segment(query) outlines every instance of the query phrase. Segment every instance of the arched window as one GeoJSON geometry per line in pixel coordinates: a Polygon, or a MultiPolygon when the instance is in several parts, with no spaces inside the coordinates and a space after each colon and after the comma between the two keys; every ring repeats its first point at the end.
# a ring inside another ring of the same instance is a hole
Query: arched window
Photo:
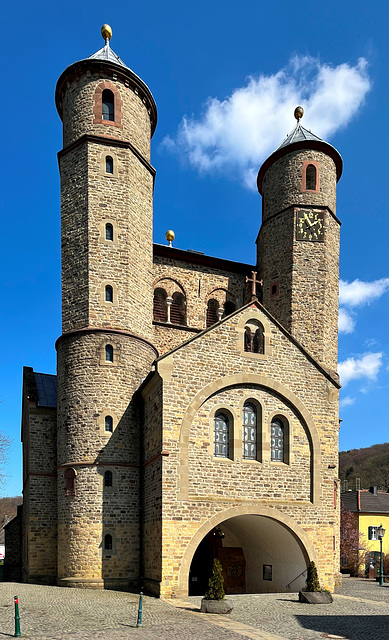
{"type": "Polygon", "coordinates": [[[106,240],[113,241],[113,226],[111,223],[107,223],[105,226],[105,234],[106,240]]]}
{"type": "Polygon", "coordinates": [[[257,353],[260,354],[264,354],[264,328],[262,324],[256,320],[252,320],[246,324],[245,328],[244,337],[244,350],[247,352],[257,353]]]}
{"type": "Polygon", "coordinates": [[[108,343],[105,347],[105,358],[106,362],[112,362],[113,364],[114,357],[114,353],[113,346],[109,344],[108,343]]]}
{"type": "Polygon", "coordinates": [[[271,461],[277,461],[284,462],[284,458],[285,456],[284,451],[285,429],[283,422],[280,418],[274,418],[271,423],[271,461]]]}
{"type": "Polygon", "coordinates": [[[106,285],[105,290],[105,300],[112,303],[113,301],[113,289],[111,285],[106,285]]]}
{"type": "Polygon", "coordinates": [[[243,410],[243,459],[257,459],[257,412],[255,406],[250,403],[245,403],[243,410]]]}
{"type": "Polygon", "coordinates": [[[75,470],[73,468],[69,468],[67,469],[66,469],[64,474],[65,480],[65,494],[67,497],[70,496],[75,496],[76,494],[75,482],[76,474],[75,470]]]}
{"type": "Polygon", "coordinates": [[[218,322],[218,311],[219,305],[218,301],[214,299],[210,299],[208,302],[207,307],[206,322],[206,326],[207,328],[218,322]]]}
{"type": "Polygon", "coordinates": [[[170,311],[170,320],[172,324],[181,325],[186,325],[185,300],[184,295],[179,292],[175,292],[172,297],[172,301],[170,311]]]}
{"type": "MultiPolygon", "coordinates": [[[[108,415],[105,418],[105,432],[112,433],[113,431],[113,420],[112,416],[108,415]]],[[[112,360],[110,361],[113,361],[113,352],[112,355],[112,360]]],[[[106,345],[109,346],[111,345],[106,345]]]]}
{"type": "Polygon", "coordinates": [[[219,411],[214,418],[214,457],[222,457],[229,458],[229,419],[227,415],[219,411]]]}
{"type": "Polygon", "coordinates": [[[234,312],[236,310],[236,306],[234,302],[230,301],[226,301],[224,305],[225,314],[223,315],[227,316],[234,312]]]}
{"type": "Polygon", "coordinates": [[[114,121],[114,95],[112,91],[108,89],[105,89],[102,94],[102,119],[105,120],[114,121]]]}
{"type": "Polygon", "coordinates": [[[104,549],[107,550],[112,550],[113,546],[112,541],[112,535],[110,534],[106,534],[104,538],[104,549]]]}
{"type": "Polygon", "coordinates": [[[156,288],[154,292],[153,307],[153,317],[155,321],[167,322],[167,304],[166,300],[167,298],[167,294],[165,290],[161,288],[156,288]]]}
{"type": "Polygon", "coordinates": [[[113,476],[112,471],[108,470],[104,472],[104,487],[112,487],[113,485],[113,476]]]}
{"type": "Polygon", "coordinates": [[[306,190],[310,190],[314,191],[316,190],[317,182],[317,170],[314,164],[308,164],[306,168],[306,190]]]}
{"type": "Polygon", "coordinates": [[[113,174],[113,159],[112,157],[108,155],[105,159],[106,173],[111,174],[113,174]]]}

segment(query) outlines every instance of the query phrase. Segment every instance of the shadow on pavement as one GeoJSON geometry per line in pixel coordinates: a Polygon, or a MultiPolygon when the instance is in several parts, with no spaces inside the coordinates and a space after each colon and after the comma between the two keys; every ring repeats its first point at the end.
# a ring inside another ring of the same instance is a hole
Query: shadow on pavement
{"type": "Polygon", "coordinates": [[[296,618],[303,628],[327,634],[344,637],[350,640],[365,640],[368,638],[374,638],[374,640],[387,640],[389,637],[389,615],[359,616],[352,615],[348,616],[337,615],[335,616],[322,616],[296,615],[296,618]]]}

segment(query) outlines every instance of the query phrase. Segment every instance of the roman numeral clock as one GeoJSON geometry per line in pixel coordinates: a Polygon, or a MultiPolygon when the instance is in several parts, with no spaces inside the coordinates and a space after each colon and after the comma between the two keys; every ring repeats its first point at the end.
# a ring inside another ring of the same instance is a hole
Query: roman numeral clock
{"type": "Polygon", "coordinates": [[[324,212],[300,211],[297,212],[296,221],[296,240],[323,242],[324,240],[324,212]]]}

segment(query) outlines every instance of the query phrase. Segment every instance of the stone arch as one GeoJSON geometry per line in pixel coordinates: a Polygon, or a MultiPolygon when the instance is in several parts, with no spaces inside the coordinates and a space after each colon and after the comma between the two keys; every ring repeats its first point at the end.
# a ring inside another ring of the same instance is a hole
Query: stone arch
{"type": "Polygon", "coordinates": [[[320,484],[321,452],[319,436],[312,417],[300,399],[282,384],[265,375],[245,373],[242,374],[225,376],[210,383],[196,394],[189,406],[182,421],[179,439],[179,454],[180,466],[178,483],[181,499],[186,499],[188,488],[188,449],[190,430],[193,420],[199,409],[210,397],[228,387],[240,386],[247,384],[263,387],[277,393],[283,400],[292,405],[300,419],[307,433],[310,448],[311,458],[311,500],[313,504],[320,504],[320,484]]]}
{"type": "Polygon", "coordinates": [[[206,297],[206,301],[212,298],[216,299],[218,302],[221,308],[227,301],[236,303],[234,296],[225,288],[220,287],[212,290],[207,293],[206,297]]]}
{"type": "Polygon", "coordinates": [[[162,277],[155,280],[153,286],[153,291],[156,288],[163,288],[166,292],[168,297],[172,297],[175,292],[179,292],[182,293],[186,301],[186,292],[183,286],[175,279],[167,277],[162,277]]]}
{"type": "Polygon", "coordinates": [[[262,506],[246,504],[226,509],[214,515],[200,526],[188,544],[183,555],[180,566],[178,592],[177,596],[182,597],[187,594],[189,573],[192,560],[195,552],[199,544],[208,533],[223,522],[234,517],[245,515],[256,515],[270,518],[286,528],[295,539],[299,542],[306,557],[307,562],[314,561],[317,567],[319,564],[317,554],[312,542],[303,528],[289,516],[273,507],[262,506]]]}

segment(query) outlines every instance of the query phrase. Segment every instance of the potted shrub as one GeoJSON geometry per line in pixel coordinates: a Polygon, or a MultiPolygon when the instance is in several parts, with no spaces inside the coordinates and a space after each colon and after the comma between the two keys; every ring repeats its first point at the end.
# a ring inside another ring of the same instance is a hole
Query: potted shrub
{"type": "Polygon", "coordinates": [[[231,612],[233,608],[232,603],[226,600],[225,601],[224,582],[222,571],[222,566],[219,560],[216,557],[213,562],[212,574],[209,580],[208,590],[201,602],[201,612],[204,612],[216,614],[227,614],[231,612]]]}
{"type": "Polygon", "coordinates": [[[313,604],[325,604],[332,603],[333,599],[331,594],[329,591],[321,589],[318,578],[317,569],[315,564],[312,560],[308,567],[307,572],[306,585],[305,589],[299,592],[299,601],[304,603],[313,604]]]}

